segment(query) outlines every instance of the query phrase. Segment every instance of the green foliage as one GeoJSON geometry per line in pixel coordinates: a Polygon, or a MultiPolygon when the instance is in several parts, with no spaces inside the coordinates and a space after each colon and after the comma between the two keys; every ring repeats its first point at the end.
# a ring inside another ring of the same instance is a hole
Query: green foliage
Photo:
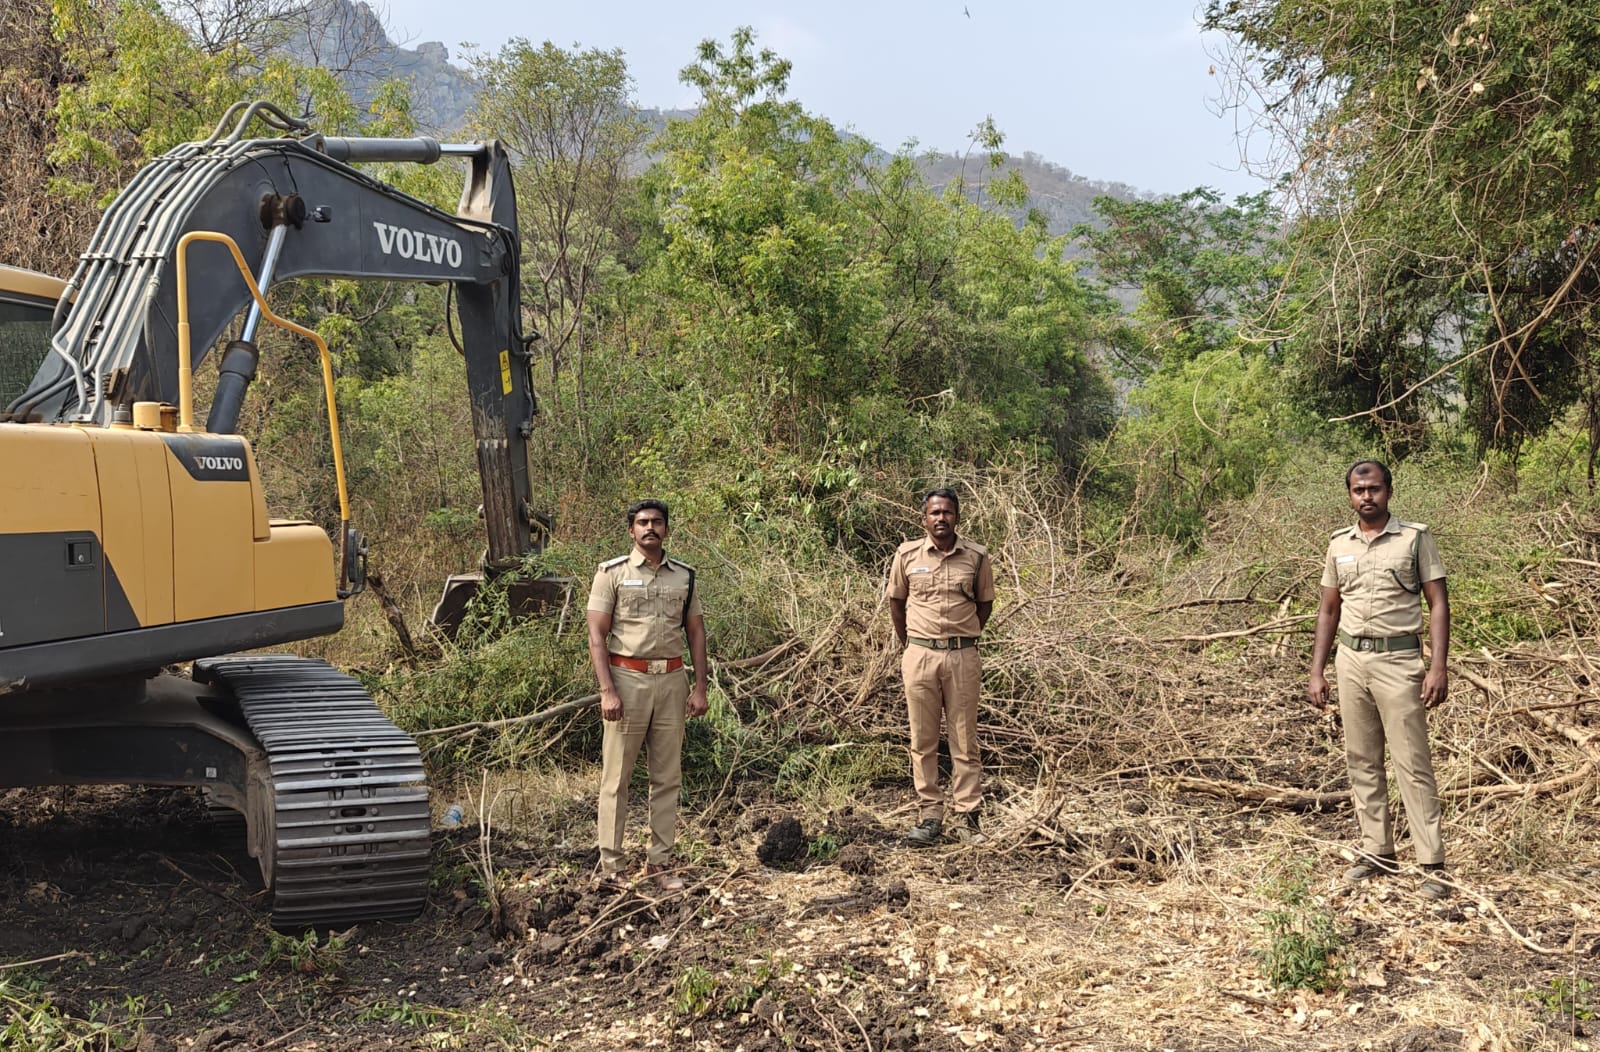
{"type": "Polygon", "coordinates": [[[1313,894],[1310,883],[1317,862],[1311,855],[1280,859],[1262,892],[1279,904],[1260,917],[1266,945],[1255,951],[1266,978],[1279,990],[1307,989],[1319,992],[1330,992],[1340,985],[1337,960],[1345,940],[1334,916],[1323,900],[1313,894]]]}
{"type": "Polygon", "coordinates": [[[1190,361],[1202,354],[1227,347],[1234,338],[1236,325],[1262,317],[1282,279],[1284,245],[1276,232],[1282,218],[1267,194],[1239,197],[1234,205],[1224,205],[1219,194],[1207,188],[1198,188],[1173,197],[1126,201],[1105,195],[1095,199],[1095,209],[1104,226],[1080,225],[1072,233],[1086,248],[1096,281],[1109,291],[1137,294],[1138,301],[1132,317],[1109,324],[1105,339],[1123,368],[1137,376],[1190,361]]]}
{"type": "MultiPolygon", "coordinates": [[[[389,700],[389,716],[402,726],[418,729],[525,716],[593,691],[581,626],[558,639],[554,621],[539,618],[519,625],[474,648],[456,647],[446,660],[413,668],[396,668],[373,683],[375,693],[389,700]]],[[[482,736],[455,743],[448,753],[431,752],[429,760],[437,776],[530,761],[537,749],[530,744],[544,738],[541,732],[530,737],[520,734],[482,736]]],[[[568,747],[581,749],[592,743],[580,734],[568,747]]]]}
{"type": "MultiPolygon", "coordinates": [[[[669,387],[697,403],[675,399],[674,418],[694,421],[687,431],[717,419],[763,446],[802,449],[820,432],[873,455],[924,454],[936,445],[933,429],[942,415],[958,413],[956,456],[983,458],[1012,441],[1043,441],[1066,458],[1110,425],[1110,389],[1086,354],[1090,314],[1106,305],[1083,289],[1061,257],[1066,243],[1049,239],[1041,223],[1016,223],[952,193],[942,200],[926,187],[908,155],[874,167],[864,143],[847,138],[785,97],[790,67],[744,30],[735,32],[730,50],[708,40],[683,78],[703,93],[696,117],[669,123],[659,142],[663,160],[645,177],[644,196],[653,225],[639,244],[643,276],[662,315],[649,324],[671,356],[669,387]]],[[[988,184],[996,205],[1015,204],[1011,180],[997,177],[988,184]]],[[[986,148],[999,146],[991,123],[977,133],[986,148]]]]}
{"type": "Polygon", "coordinates": [[[1299,444],[1316,433],[1316,426],[1286,398],[1276,367],[1263,355],[1244,356],[1231,347],[1198,354],[1195,358],[1162,368],[1129,394],[1129,413],[1107,445],[1108,461],[1116,467],[1101,480],[1111,507],[1121,508],[1132,526],[1192,544],[1202,536],[1213,510],[1221,502],[1253,493],[1258,480],[1269,476],[1299,444]]]}
{"type": "Polygon", "coordinates": [[[694,1017],[700,1016],[711,1008],[717,987],[716,977],[708,970],[697,965],[690,967],[680,974],[674,985],[673,1009],[679,1014],[694,1017]]]}
{"type": "Polygon", "coordinates": [[[754,969],[744,965],[735,975],[731,984],[732,988],[723,1002],[722,1010],[725,1015],[734,1016],[751,1010],[760,999],[773,991],[776,983],[793,970],[793,964],[769,956],[755,964],[754,969]]]}
{"type": "Polygon", "coordinates": [[[379,999],[363,1007],[357,1016],[358,1021],[382,1023],[424,1031],[426,1047],[447,1048],[461,1047],[463,1038],[473,1035],[485,1035],[498,1047],[534,1047],[537,1038],[527,1032],[512,1018],[488,1004],[466,1009],[452,1009],[402,998],[397,1000],[379,999]]]}
{"type": "Polygon", "coordinates": [[[29,987],[14,974],[0,973],[0,1046],[13,1052],[93,1052],[130,1049],[140,1046],[144,1039],[143,1019],[148,1015],[144,999],[130,996],[115,1004],[95,1000],[90,1002],[86,1017],[75,1016],[29,987]]]}
{"type": "Polygon", "coordinates": [[[719,977],[706,968],[695,964],[680,974],[673,987],[673,1008],[680,1015],[698,1017],[714,1012],[719,1016],[732,1017],[750,1011],[756,1002],[773,991],[775,984],[791,971],[793,965],[767,957],[752,966],[742,966],[731,975],[719,977]],[[718,992],[728,990],[719,1003],[718,992]]]}
{"type": "Polygon", "coordinates": [[[360,1022],[376,1022],[393,1024],[414,1028],[437,1026],[448,1019],[448,1013],[435,1006],[419,1004],[409,999],[402,999],[394,1001],[381,1000],[365,1006],[357,1017],[360,1022]]]}
{"type": "Polygon", "coordinates": [[[1588,979],[1579,977],[1555,976],[1542,987],[1535,987],[1525,992],[1524,996],[1549,1012],[1564,1019],[1574,1021],[1588,1021],[1596,1018],[1596,1011],[1593,999],[1594,984],[1588,979]]]}
{"type": "Polygon", "coordinates": [[[537,313],[543,353],[554,384],[570,366],[575,408],[580,414],[586,401],[586,367],[591,333],[603,322],[590,299],[603,298],[609,285],[627,278],[616,259],[624,242],[622,217],[628,189],[628,166],[648,133],[631,104],[631,80],[620,50],[565,51],[547,41],[537,48],[522,38],[513,38],[494,56],[476,56],[472,67],[483,84],[471,122],[483,135],[502,138],[519,158],[519,214],[524,251],[523,298],[537,313]]]}
{"type": "MultiPolygon", "coordinates": [[[[272,19],[259,19],[254,40],[241,31],[212,41],[197,38],[190,27],[155,0],[128,0],[115,4],[92,0],[54,0],[52,30],[62,47],[62,61],[75,74],[59,91],[55,115],[57,134],[50,160],[65,170],[95,173],[95,179],[64,178],[52,189],[79,197],[102,197],[102,204],[139,165],[183,142],[206,138],[229,105],[242,99],[266,99],[291,114],[316,115],[319,130],[335,135],[355,128],[361,119],[332,70],[301,65],[269,53],[277,40],[272,19]]],[[[393,91],[378,96],[385,104],[380,117],[399,112],[393,91]]]]}
{"type": "Polygon", "coordinates": [[[839,837],[834,834],[826,832],[821,832],[807,841],[807,854],[809,859],[814,862],[825,863],[831,861],[837,857],[842,847],[839,837]]]}
{"type": "Polygon", "coordinates": [[[350,950],[349,933],[327,932],[320,935],[316,930],[297,936],[273,932],[269,933],[269,943],[258,967],[265,968],[281,962],[293,973],[325,979],[336,976],[350,950]]]}
{"type": "MultiPolygon", "coordinates": [[[[845,740],[823,745],[805,745],[789,751],[777,771],[774,787],[779,794],[827,808],[839,807],[859,798],[863,791],[877,785],[904,780],[905,774],[904,745],[890,742],[857,742],[845,740]]],[[[818,734],[828,738],[827,729],[818,727],[818,734]]]]}
{"type": "Polygon", "coordinates": [[[1414,448],[1431,413],[1450,403],[1448,362],[1471,360],[1464,394],[1481,448],[1509,449],[1542,429],[1575,389],[1592,412],[1600,397],[1587,349],[1600,294],[1592,219],[1600,155],[1595,84],[1600,83],[1600,28],[1586,8],[1559,0],[1469,5],[1435,0],[1398,6],[1357,0],[1211,0],[1204,26],[1229,34],[1236,81],[1257,111],[1284,116],[1277,141],[1297,203],[1291,290],[1299,300],[1300,322],[1284,330],[1317,374],[1353,381],[1361,394],[1349,406],[1405,428],[1400,444],[1414,448]],[[1426,399],[1406,394],[1416,384],[1426,399]]]}

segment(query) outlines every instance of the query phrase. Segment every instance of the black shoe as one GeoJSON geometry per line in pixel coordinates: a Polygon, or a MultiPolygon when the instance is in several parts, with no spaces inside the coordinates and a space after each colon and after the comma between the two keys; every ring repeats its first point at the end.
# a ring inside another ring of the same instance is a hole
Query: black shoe
{"type": "Polygon", "coordinates": [[[941,839],[943,827],[941,819],[935,818],[928,818],[921,821],[904,835],[904,841],[909,845],[919,847],[927,847],[935,845],[941,839]]]}
{"type": "Polygon", "coordinates": [[[1427,875],[1419,889],[1420,896],[1426,899],[1437,901],[1450,897],[1453,890],[1444,872],[1442,864],[1422,866],[1427,875]]]}
{"type": "Polygon", "coordinates": [[[977,811],[961,813],[957,817],[958,821],[952,835],[961,843],[973,846],[984,843],[987,839],[981,831],[979,815],[977,811]]]}
{"type": "Polygon", "coordinates": [[[1380,876],[1391,876],[1398,873],[1399,869],[1396,857],[1392,855],[1384,856],[1366,856],[1344,872],[1345,881],[1356,883],[1380,876]]]}

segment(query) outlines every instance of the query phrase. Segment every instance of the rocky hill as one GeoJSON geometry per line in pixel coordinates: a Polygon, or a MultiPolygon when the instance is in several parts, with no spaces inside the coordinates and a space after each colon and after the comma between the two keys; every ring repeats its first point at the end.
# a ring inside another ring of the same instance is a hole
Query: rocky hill
{"type": "Polygon", "coordinates": [[[283,46],[299,62],[321,66],[337,72],[359,106],[366,106],[385,82],[397,79],[408,86],[414,114],[423,132],[445,136],[461,131],[479,86],[468,72],[450,63],[448,48],[441,42],[420,42],[414,48],[399,46],[390,39],[385,24],[371,6],[361,0],[313,0],[283,46]]]}
{"type": "MultiPolygon", "coordinates": [[[[286,48],[299,60],[336,70],[359,104],[366,105],[385,81],[398,78],[409,86],[415,116],[424,132],[447,137],[461,132],[479,86],[468,72],[450,63],[448,49],[440,42],[420,42],[414,48],[395,45],[381,19],[363,0],[316,0],[307,11],[306,24],[286,48]]],[[[1018,167],[1031,192],[1029,206],[1046,214],[1052,233],[1063,234],[1077,224],[1095,221],[1091,201],[1102,194],[1129,200],[1143,195],[1141,191],[1125,184],[1092,180],[1030,152],[1008,159],[1018,167]]],[[[981,194],[982,159],[931,153],[920,162],[931,185],[939,191],[964,174],[970,194],[981,194]]],[[[686,113],[650,109],[644,115],[655,127],[686,113]]]]}

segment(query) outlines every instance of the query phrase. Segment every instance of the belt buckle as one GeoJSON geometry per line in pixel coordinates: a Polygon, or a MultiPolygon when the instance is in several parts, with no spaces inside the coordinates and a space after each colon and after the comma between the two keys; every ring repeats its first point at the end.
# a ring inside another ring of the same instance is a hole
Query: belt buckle
{"type": "Polygon", "coordinates": [[[933,640],[933,649],[940,650],[946,650],[950,649],[950,639],[938,638],[933,640]]]}
{"type": "Polygon", "coordinates": [[[647,659],[647,672],[650,674],[665,674],[668,670],[667,666],[668,662],[667,659],[647,659]]]}
{"type": "Polygon", "coordinates": [[[1373,651],[1375,644],[1375,640],[1365,637],[1359,639],[1357,649],[1360,651],[1373,651]]]}

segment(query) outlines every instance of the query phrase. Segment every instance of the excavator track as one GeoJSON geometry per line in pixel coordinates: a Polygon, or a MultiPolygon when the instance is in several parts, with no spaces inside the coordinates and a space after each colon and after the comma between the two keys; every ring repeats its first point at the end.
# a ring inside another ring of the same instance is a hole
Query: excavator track
{"type": "Polygon", "coordinates": [[[194,663],[196,681],[227,687],[266,755],[271,789],[249,820],[267,827],[252,831],[251,840],[271,856],[261,858],[263,872],[273,891],[272,923],[278,929],[341,928],[362,921],[411,918],[421,911],[426,897],[430,851],[428,792],[416,742],[388,720],[359,682],[318,660],[274,654],[201,659],[194,663]]]}

